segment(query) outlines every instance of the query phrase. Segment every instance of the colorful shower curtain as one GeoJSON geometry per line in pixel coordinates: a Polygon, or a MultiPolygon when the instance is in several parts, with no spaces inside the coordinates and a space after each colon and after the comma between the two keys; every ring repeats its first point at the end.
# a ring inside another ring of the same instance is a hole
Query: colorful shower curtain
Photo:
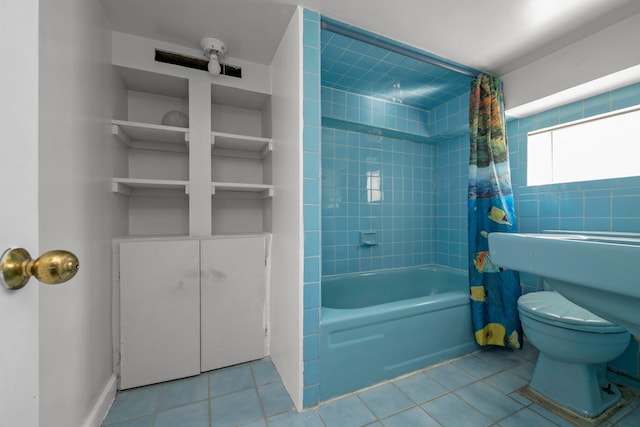
{"type": "Polygon", "coordinates": [[[517,309],[517,299],[521,295],[518,273],[495,266],[491,262],[488,245],[488,234],[492,232],[512,232],[516,230],[513,196],[511,186],[502,89],[502,82],[496,77],[481,74],[471,85],[469,118],[470,132],[470,153],[468,199],[469,265],[469,279],[473,326],[477,343],[482,346],[493,345],[514,348],[522,348],[522,332],[517,309]]]}

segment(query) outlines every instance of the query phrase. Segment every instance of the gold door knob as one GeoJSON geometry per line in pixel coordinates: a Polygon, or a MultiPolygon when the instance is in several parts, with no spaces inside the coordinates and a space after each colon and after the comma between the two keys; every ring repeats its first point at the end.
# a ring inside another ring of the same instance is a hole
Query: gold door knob
{"type": "Polygon", "coordinates": [[[8,290],[16,290],[24,287],[32,276],[43,283],[50,284],[57,284],[65,282],[74,277],[79,268],[79,262],[77,257],[73,253],[62,250],[57,250],[49,251],[43,254],[38,259],[33,260],[28,252],[22,248],[13,248],[5,251],[0,259],[0,281],[8,290]]]}

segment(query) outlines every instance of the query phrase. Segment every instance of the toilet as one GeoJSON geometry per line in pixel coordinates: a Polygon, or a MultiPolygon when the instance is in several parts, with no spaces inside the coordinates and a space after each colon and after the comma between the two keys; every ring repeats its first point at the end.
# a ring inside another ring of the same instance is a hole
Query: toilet
{"type": "Polygon", "coordinates": [[[533,346],[539,350],[539,355],[530,384],[530,388],[563,407],[583,417],[594,418],[620,401],[620,393],[616,386],[607,381],[605,374],[607,362],[616,358],[623,353],[629,343],[630,335],[625,329],[607,321],[572,303],[555,291],[540,291],[521,296],[518,300],[518,308],[524,333],[533,346]]]}

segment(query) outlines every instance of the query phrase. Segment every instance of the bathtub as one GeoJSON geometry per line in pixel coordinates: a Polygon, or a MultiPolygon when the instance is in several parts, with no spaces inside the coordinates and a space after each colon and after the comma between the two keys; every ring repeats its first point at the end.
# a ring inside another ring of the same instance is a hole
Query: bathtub
{"type": "Polygon", "coordinates": [[[423,266],[414,268],[389,270],[327,277],[322,279],[322,306],[321,310],[319,362],[320,386],[320,401],[343,394],[477,350],[472,330],[467,272],[436,266],[423,266]]]}

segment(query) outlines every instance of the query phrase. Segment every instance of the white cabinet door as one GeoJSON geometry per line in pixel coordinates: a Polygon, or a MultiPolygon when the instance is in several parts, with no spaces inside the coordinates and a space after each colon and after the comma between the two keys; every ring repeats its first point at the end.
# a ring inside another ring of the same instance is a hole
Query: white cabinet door
{"type": "Polygon", "coordinates": [[[201,345],[201,367],[203,372],[264,357],[266,344],[265,323],[265,296],[266,292],[265,245],[265,237],[246,237],[205,240],[201,241],[201,326],[202,330],[201,345]]]}
{"type": "Polygon", "coordinates": [[[120,244],[121,343],[121,389],[125,389],[200,374],[200,311],[199,242],[195,240],[179,241],[148,241],[124,242],[120,244]]]}

